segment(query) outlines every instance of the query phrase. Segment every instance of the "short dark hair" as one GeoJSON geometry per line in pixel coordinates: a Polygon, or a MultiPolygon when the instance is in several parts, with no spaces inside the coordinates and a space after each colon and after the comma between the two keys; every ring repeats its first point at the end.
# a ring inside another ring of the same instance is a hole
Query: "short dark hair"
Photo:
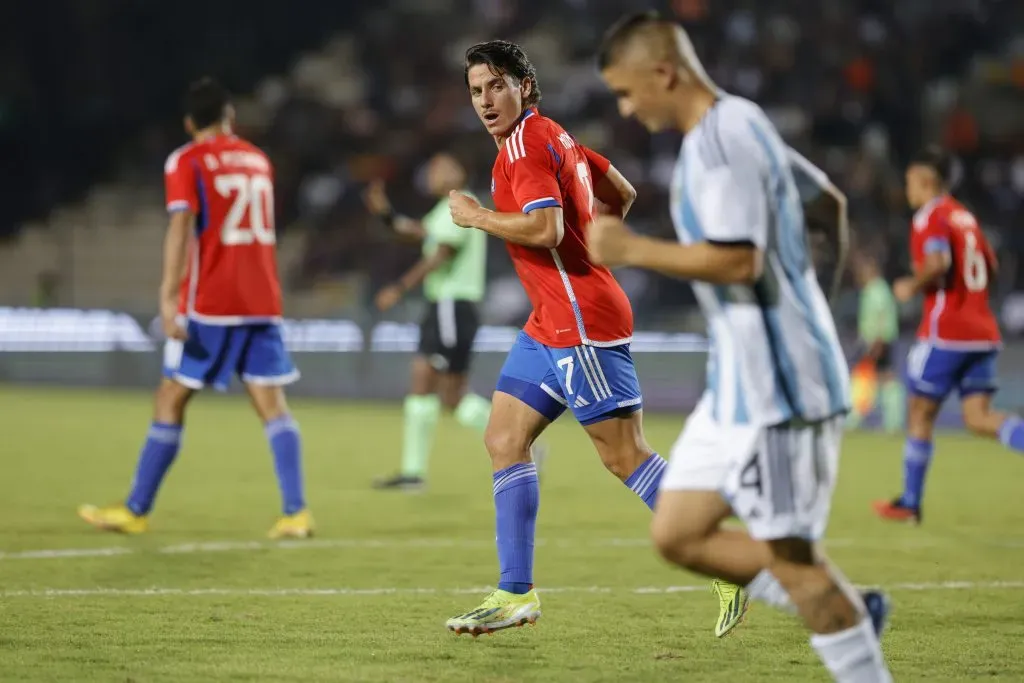
{"type": "Polygon", "coordinates": [[[921,165],[931,168],[936,174],[944,185],[948,186],[952,183],[953,177],[954,161],[951,155],[937,145],[929,145],[912,156],[910,161],[910,165],[921,165]]]}
{"type": "Polygon", "coordinates": [[[493,40],[474,45],[466,51],[465,60],[465,80],[468,88],[468,74],[471,67],[481,64],[485,64],[495,73],[501,75],[510,75],[520,83],[528,78],[532,85],[530,94],[523,103],[528,107],[537,104],[542,96],[537,79],[536,70],[521,47],[517,44],[502,40],[493,40]]]}
{"type": "Polygon", "coordinates": [[[654,24],[658,24],[664,21],[657,11],[651,10],[625,15],[613,24],[604,34],[598,53],[598,66],[601,71],[607,68],[617,59],[622,47],[632,39],[635,33],[654,24]]]}
{"type": "Polygon", "coordinates": [[[224,118],[226,109],[231,100],[228,92],[219,82],[209,77],[204,77],[191,84],[186,94],[184,106],[186,115],[192,119],[193,123],[197,129],[203,129],[218,123],[224,118]]]}

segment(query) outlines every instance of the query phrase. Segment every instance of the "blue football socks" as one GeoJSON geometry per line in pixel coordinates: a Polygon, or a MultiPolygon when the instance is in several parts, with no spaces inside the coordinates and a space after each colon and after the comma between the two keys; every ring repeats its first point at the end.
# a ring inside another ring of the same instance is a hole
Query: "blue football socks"
{"type": "Polygon", "coordinates": [[[914,508],[919,508],[922,501],[926,476],[932,458],[934,446],[932,441],[908,437],[905,444],[904,457],[904,490],[900,500],[905,507],[914,508]]]}
{"type": "Polygon", "coordinates": [[[151,509],[162,481],[176,457],[179,450],[182,431],[182,425],[152,422],[146,440],[141,450],[131,491],[125,504],[135,515],[147,515],[151,509]]]}
{"type": "Polygon", "coordinates": [[[285,515],[295,514],[305,508],[305,504],[301,466],[301,440],[297,425],[290,415],[283,415],[266,423],[265,432],[273,454],[275,470],[282,499],[282,508],[285,515]]]}
{"type": "Polygon", "coordinates": [[[640,497],[649,508],[653,511],[662,477],[667,467],[667,462],[655,452],[637,468],[624,483],[631,490],[640,497]]]}
{"type": "Polygon", "coordinates": [[[512,593],[523,594],[531,589],[533,581],[532,572],[536,524],[539,505],[539,488],[536,467],[532,462],[515,464],[493,474],[493,489],[496,514],[496,535],[500,574],[498,588],[512,593]]]}
{"type": "Polygon", "coordinates": [[[1024,452],[1024,421],[1019,416],[1011,415],[1006,418],[1001,427],[999,433],[999,440],[1005,446],[1017,452],[1024,452]]]}

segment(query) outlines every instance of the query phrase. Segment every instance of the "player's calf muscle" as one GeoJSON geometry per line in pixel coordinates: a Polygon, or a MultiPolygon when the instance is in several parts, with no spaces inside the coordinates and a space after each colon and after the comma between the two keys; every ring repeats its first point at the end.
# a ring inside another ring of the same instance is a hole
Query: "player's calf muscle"
{"type": "Polygon", "coordinates": [[[789,595],[800,614],[813,632],[823,634],[838,632],[854,626],[860,621],[861,615],[831,572],[827,564],[816,552],[813,544],[802,539],[782,539],[768,543],[774,555],[769,569],[789,595]]]}
{"type": "Polygon", "coordinates": [[[652,455],[653,451],[647,443],[642,430],[640,412],[624,417],[614,417],[587,426],[586,430],[606,468],[619,479],[625,480],[652,455]]]}
{"type": "Polygon", "coordinates": [[[962,403],[962,415],[966,428],[977,435],[998,438],[1000,430],[1007,417],[1004,413],[992,410],[990,398],[986,395],[967,396],[962,403]]]}

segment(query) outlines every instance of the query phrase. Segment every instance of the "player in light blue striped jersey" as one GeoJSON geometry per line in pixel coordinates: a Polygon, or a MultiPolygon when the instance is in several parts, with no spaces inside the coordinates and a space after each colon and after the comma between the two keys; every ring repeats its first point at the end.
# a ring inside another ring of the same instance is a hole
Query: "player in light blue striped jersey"
{"type": "Polygon", "coordinates": [[[848,409],[849,375],[827,302],[812,266],[803,200],[813,196],[807,185],[821,189],[815,201],[832,199],[834,244],[845,244],[845,203],[823,174],[786,146],[763,111],[755,103],[720,92],[705,73],[684,30],[649,13],[625,18],[608,33],[599,58],[603,78],[617,98],[621,115],[638,118],[651,132],[672,129],[685,133],[672,183],[671,210],[679,242],[633,235],[617,217],[600,217],[589,227],[589,246],[596,262],[646,268],[690,280],[707,319],[710,347],[705,394],[677,442],[661,487],[651,533],[665,558],[690,570],[746,586],[751,597],[799,614],[814,634],[810,642],[836,680],[848,683],[891,681],[877,637],[885,618],[885,597],[873,592],[865,602],[823,558],[817,546],[826,526],[837,471],[843,419],[848,409]],[[720,526],[732,513],[744,521],[746,532],[720,526]]]}

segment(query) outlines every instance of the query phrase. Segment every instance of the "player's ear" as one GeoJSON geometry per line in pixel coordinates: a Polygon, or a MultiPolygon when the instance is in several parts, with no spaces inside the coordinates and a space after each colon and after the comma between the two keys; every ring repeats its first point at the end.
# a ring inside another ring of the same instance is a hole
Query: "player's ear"
{"type": "Polygon", "coordinates": [[[532,79],[528,78],[524,78],[521,82],[520,87],[521,94],[524,104],[528,101],[534,90],[534,84],[532,79]]]}
{"type": "Polygon", "coordinates": [[[236,116],[236,111],[234,105],[229,103],[225,106],[224,111],[224,118],[227,122],[229,126],[233,129],[235,128],[236,116]]]}
{"type": "Polygon", "coordinates": [[[700,85],[701,81],[695,74],[688,69],[679,67],[674,64],[667,63],[663,63],[662,66],[669,89],[674,89],[680,85],[684,85],[688,87],[694,87],[700,85]]]}
{"type": "Polygon", "coordinates": [[[195,125],[193,119],[189,116],[185,116],[183,120],[183,125],[186,132],[190,135],[194,135],[196,131],[195,125]]]}

